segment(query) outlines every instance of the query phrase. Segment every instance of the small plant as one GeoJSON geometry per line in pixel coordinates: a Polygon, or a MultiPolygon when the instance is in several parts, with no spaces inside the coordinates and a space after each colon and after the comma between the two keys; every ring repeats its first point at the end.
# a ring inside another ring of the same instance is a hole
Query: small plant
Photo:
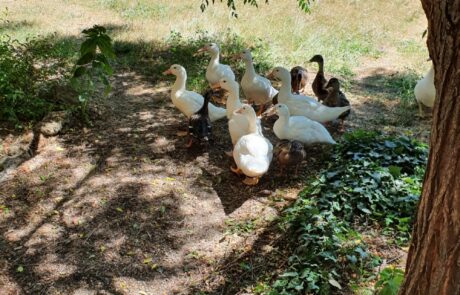
{"type": "Polygon", "coordinates": [[[107,35],[105,27],[96,25],[91,28],[82,31],[86,39],[81,45],[80,50],[80,56],[76,63],[71,82],[72,87],[79,93],[78,98],[80,105],[80,111],[86,123],[88,123],[87,110],[88,103],[95,93],[97,85],[100,82],[104,87],[103,93],[106,97],[111,90],[111,86],[108,78],[113,74],[113,70],[108,60],[115,59],[115,54],[112,47],[112,39],[107,35]]]}
{"type": "Polygon", "coordinates": [[[400,269],[390,266],[382,270],[379,274],[379,278],[375,285],[376,290],[375,294],[380,295],[397,295],[400,286],[403,280],[404,275],[404,271],[400,269]]]}

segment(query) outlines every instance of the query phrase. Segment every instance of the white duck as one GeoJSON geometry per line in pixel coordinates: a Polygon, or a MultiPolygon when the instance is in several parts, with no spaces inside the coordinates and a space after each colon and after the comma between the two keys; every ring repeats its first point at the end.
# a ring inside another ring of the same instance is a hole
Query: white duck
{"type": "Polygon", "coordinates": [[[241,82],[241,86],[246,98],[249,102],[253,102],[257,105],[262,105],[257,114],[258,116],[263,112],[265,104],[271,100],[279,92],[274,88],[272,87],[271,83],[268,79],[257,74],[255,71],[251,53],[248,49],[244,49],[240,55],[243,60],[245,64],[245,72],[242,78],[241,82]]]}
{"type": "Polygon", "coordinates": [[[287,106],[283,104],[277,104],[275,107],[276,112],[280,118],[274,123],[273,130],[276,136],[280,139],[296,140],[305,144],[318,143],[326,143],[335,144],[335,142],[325,127],[319,123],[311,120],[303,116],[290,116],[289,110],[287,106]]]}
{"type": "MultiPolygon", "coordinates": [[[[244,135],[248,134],[249,123],[247,119],[244,115],[234,112],[239,109],[244,105],[240,102],[239,93],[239,86],[237,82],[233,80],[228,78],[220,79],[220,87],[230,93],[227,99],[226,106],[229,130],[231,138],[232,144],[235,145],[239,138],[244,135]]],[[[256,120],[256,130],[259,135],[263,136],[262,131],[261,123],[259,117],[256,120]]]]}
{"type": "Polygon", "coordinates": [[[198,50],[198,52],[207,52],[210,54],[211,58],[206,70],[206,78],[209,83],[211,88],[216,89],[214,88],[219,88],[220,84],[219,83],[220,79],[224,78],[229,78],[235,81],[235,76],[230,66],[223,64],[219,64],[219,57],[220,51],[218,46],[214,43],[208,43],[198,50]]]}
{"type": "MultiPolygon", "coordinates": [[[[176,108],[184,114],[188,118],[196,112],[202,107],[204,100],[203,96],[195,92],[186,90],[186,86],[187,74],[185,68],[180,65],[174,64],[167,70],[163,72],[163,75],[167,75],[171,74],[176,76],[176,79],[172,87],[171,94],[171,99],[176,108]]],[[[224,118],[226,114],[226,110],[209,103],[208,106],[209,116],[211,121],[215,121],[219,119],[224,118]]]]}
{"type": "Polygon", "coordinates": [[[434,82],[434,69],[432,64],[430,69],[421,80],[418,81],[414,89],[414,93],[419,107],[419,112],[421,117],[425,116],[424,115],[423,108],[422,104],[428,107],[432,108],[434,104],[436,93],[434,82]]]}
{"type": "Polygon", "coordinates": [[[260,177],[268,171],[273,155],[273,147],[269,140],[264,137],[257,132],[256,117],[257,119],[254,109],[249,105],[245,104],[240,109],[235,112],[244,115],[247,119],[249,123],[249,133],[241,137],[237,142],[233,150],[233,157],[237,167],[236,169],[231,166],[231,170],[235,173],[239,174],[243,173],[246,177],[243,183],[250,185],[256,185],[258,182],[260,177]]]}
{"type": "Polygon", "coordinates": [[[276,67],[272,72],[273,76],[281,81],[282,85],[278,95],[278,102],[286,105],[289,109],[291,115],[304,116],[312,120],[322,123],[337,119],[341,114],[350,109],[350,106],[342,107],[328,107],[318,102],[314,98],[302,95],[295,95],[291,93],[291,79],[290,72],[286,69],[282,67],[276,67]]]}

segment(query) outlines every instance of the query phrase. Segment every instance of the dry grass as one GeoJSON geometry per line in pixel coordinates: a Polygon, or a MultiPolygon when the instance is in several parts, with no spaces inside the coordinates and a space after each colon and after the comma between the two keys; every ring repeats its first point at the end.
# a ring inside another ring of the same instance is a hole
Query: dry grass
{"type": "Polygon", "coordinates": [[[78,35],[82,29],[97,23],[118,28],[113,32],[116,40],[132,42],[153,42],[165,40],[173,30],[179,32],[186,37],[194,36],[197,31],[207,31],[211,34],[221,34],[230,31],[239,35],[250,46],[258,37],[268,42],[275,63],[287,66],[305,63],[310,56],[316,53],[322,53],[329,62],[326,66],[331,71],[338,74],[350,75],[363,64],[384,65],[399,70],[407,68],[420,73],[428,67],[424,61],[428,55],[421,35],[426,26],[426,20],[419,2],[407,0],[391,1],[372,1],[358,0],[345,2],[337,0],[321,1],[313,6],[311,14],[304,13],[297,8],[295,1],[271,1],[269,5],[261,5],[257,8],[240,4],[238,20],[230,16],[229,11],[223,3],[217,3],[202,13],[199,7],[200,1],[194,0],[177,1],[161,0],[157,1],[141,0],[78,0],[14,1],[8,0],[0,6],[9,8],[8,20],[18,25],[3,29],[4,33],[23,38],[29,34],[47,34],[55,32],[64,36],[78,35]]]}

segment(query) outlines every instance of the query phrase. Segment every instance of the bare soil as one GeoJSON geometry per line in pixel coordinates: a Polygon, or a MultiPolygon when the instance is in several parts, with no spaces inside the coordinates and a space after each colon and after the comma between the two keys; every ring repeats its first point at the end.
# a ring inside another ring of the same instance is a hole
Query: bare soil
{"type": "MultiPolygon", "coordinates": [[[[33,131],[15,134],[3,129],[2,142],[3,170],[0,175],[0,294],[197,294],[204,292],[211,294],[248,294],[250,287],[260,278],[272,277],[287,262],[289,241],[276,226],[276,218],[285,207],[295,200],[304,180],[321,169],[331,149],[324,146],[307,147],[308,156],[297,177],[289,173],[278,175],[274,164],[257,186],[249,187],[241,183],[241,178],[230,172],[231,159],[223,153],[231,147],[225,119],[214,124],[215,142],[207,148],[196,146],[191,149],[185,148],[185,138],[176,137],[176,132],[186,127],[186,119],[172,105],[166,84],[157,84],[134,71],[119,73],[113,79],[114,92],[104,104],[102,113],[89,128],[68,128],[63,135],[46,138],[41,136],[35,153],[29,156],[25,152],[33,131]]],[[[395,116],[392,103],[376,99],[373,93],[385,91],[368,80],[372,73],[365,73],[358,77],[347,94],[352,103],[353,112],[346,126],[348,130],[360,128],[412,134],[425,141],[429,133],[429,120],[414,119],[410,127],[390,124],[395,116]]],[[[267,137],[275,144],[276,140],[271,130],[275,118],[264,118],[263,123],[267,137]]],[[[389,256],[401,255],[391,249],[389,256]]]]}

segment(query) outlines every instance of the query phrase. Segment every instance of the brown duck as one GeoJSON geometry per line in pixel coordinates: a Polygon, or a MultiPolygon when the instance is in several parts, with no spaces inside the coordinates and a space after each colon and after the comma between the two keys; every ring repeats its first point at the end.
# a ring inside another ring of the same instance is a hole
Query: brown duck
{"type": "MultiPolygon", "coordinates": [[[[336,78],[331,78],[327,84],[325,88],[328,93],[327,97],[324,99],[323,104],[330,107],[339,107],[350,106],[350,103],[343,92],[340,89],[340,81],[336,78]]],[[[344,120],[350,115],[350,109],[339,116],[338,119],[341,120],[340,129],[343,130],[344,120]]]]}
{"type": "Polygon", "coordinates": [[[295,94],[300,94],[301,92],[304,93],[307,82],[308,77],[307,74],[307,70],[301,66],[297,66],[292,68],[290,72],[291,76],[291,92],[295,94]]]}
{"type": "Polygon", "coordinates": [[[286,167],[295,166],[295,174],[297,175],[298,168],[301,163],[306,157],[306,152],[304,149],[304,145],[299,141],[295,140],[291,141],[286,139],[281,141],[274,147],[274,157],[277,161],[278,165],[280,168],[280,173],[282,173],[284,168],[286,167]]]}
{"type": "Polygon", "coordinates": [[[328,93],[328,92],[325,88],[326,83],[327,85],[327,81],[324,75],[324,60],[322,56],[320,55],[316,55],[311,58],[309,62],[314,62],[318,63],[319,68],[314,80],[312,84],[312,89],[314,93],[317,97],[319,101],[323,100],[327,97],[328,93]]]}

